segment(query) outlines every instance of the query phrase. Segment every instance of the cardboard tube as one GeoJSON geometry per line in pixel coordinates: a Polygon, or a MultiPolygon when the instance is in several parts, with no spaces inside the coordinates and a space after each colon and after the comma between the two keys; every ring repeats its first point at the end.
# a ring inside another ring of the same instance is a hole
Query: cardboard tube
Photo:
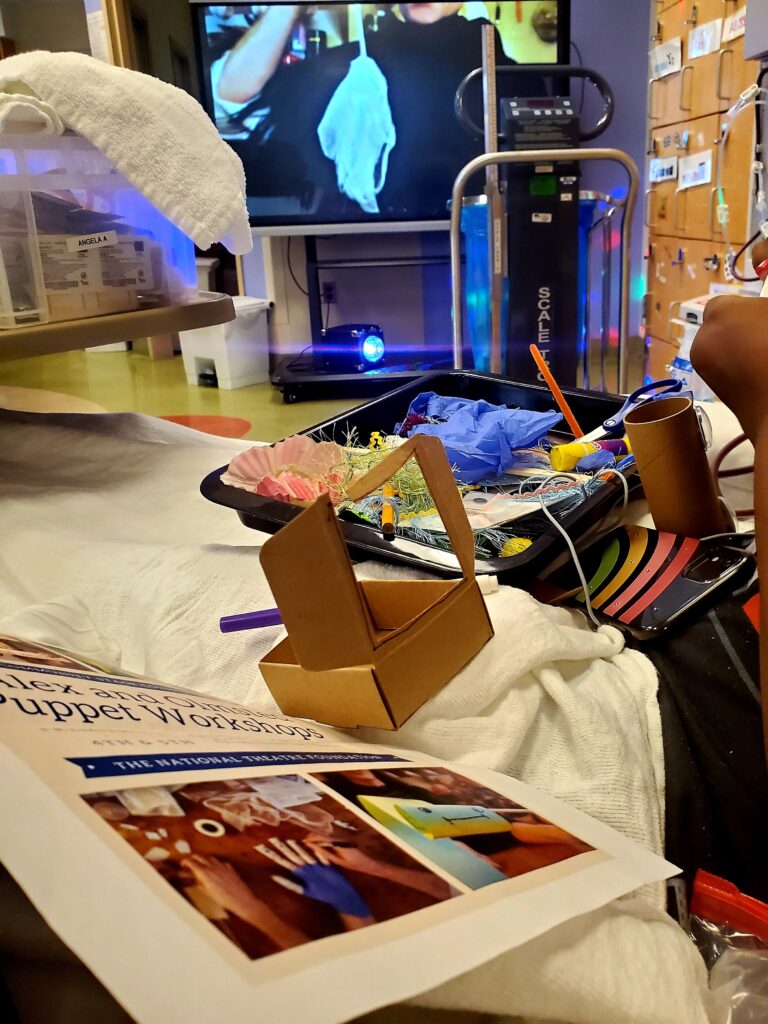
{"type": "Polygon", "coordinates": [[[709,466],[696,412],[690,399],[678,396],[647,402],[625,416],[625,425],[656,529],[698,538],[724,531],[728,526],[709,466]]]}

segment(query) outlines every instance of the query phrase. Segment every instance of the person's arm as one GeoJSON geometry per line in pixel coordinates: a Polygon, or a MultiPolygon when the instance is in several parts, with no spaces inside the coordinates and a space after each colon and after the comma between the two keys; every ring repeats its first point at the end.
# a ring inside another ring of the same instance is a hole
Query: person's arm
{"type": "MultiPolygon", "coordinates": [[[[737,416],[746,435],[755,447],[754,499],[758,573],[762,589],[760,644],[761,699],[765,750],[768,764],[768,596],[766,592],[768,576],[768,298],[755,298],[721,294],[706,304],[703,324],[698,331],[691,350],[691,362],[696,370],[715,393],[737,416]]],[[[768,257],[768,242],[762,242],[752,248],[751,256],[754,267],[768,257]]]]}
{"type": "Polygon", "coordinates": [[[224,102],[245,103],[257,96],[269,81],[278,66],[281,56],[295,24],[300,8],[298,4],[271,6],[256,24],[247,31],[226,58],[218,85],[219,96],[224,102]]]}
{"type": "Polygon", "coordinates": [[[308,841],[308,845],[315,851],[318,847],[331,863],[341,868],[358,872],[394,882],[438,899],[444,899],[449,893],[447,883],[425,870],[404,868],[371,858],[356,847],[340,846],[323,840],[314,843],[308,841]]]}

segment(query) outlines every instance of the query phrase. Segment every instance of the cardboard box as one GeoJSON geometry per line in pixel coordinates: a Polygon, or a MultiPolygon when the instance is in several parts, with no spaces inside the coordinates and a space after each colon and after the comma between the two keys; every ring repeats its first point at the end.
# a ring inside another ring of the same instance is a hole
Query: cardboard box
{"type": "Polygon", "coordinates": [[[395,730],[466,665],[494,634],[474,572],[474,539],[442,443],[436,437],[416,435],[395,450],[349,489],[350,498],[358,499],[380,488],[411,456],[417,459],[462,570],[461,580],[391,581],[357,581],[330,498],[323,496],[263,544],[261,562],[289,635],[259,662],[262,674],[275,700],[286,715],[303,717],[342,727],[366,726],[395,730]]]}

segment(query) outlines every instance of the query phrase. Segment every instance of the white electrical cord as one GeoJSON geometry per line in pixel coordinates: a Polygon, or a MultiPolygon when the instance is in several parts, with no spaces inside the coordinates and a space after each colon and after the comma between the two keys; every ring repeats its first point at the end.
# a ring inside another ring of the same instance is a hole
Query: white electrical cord
{"type": "MultiPolygon", "coordinates": [[[[629,488],[627,480],[620,471],[612,467],[608,467],[600,471],[602,473],[609,473],[617,477],[620,481],[624,490],[622,508],[617,520],[610,528],[613,529],[618,526],[626,512],[629,502],[629,488]]],[[[608,514],[607,512],[606,519],[608,514]]]]}
{"type": "MultiPolygon", "coordinates": [[[[549,521],[561,535],[566,543],[581,583],[586,609],[588,616],[596,627],[602,626],[593,611],[589,587],[581,563],[574,545],[568,533],[546,506],[541,491],[550,481],[561,478],[574,482],[569,475],[557,473],[549,476],[540,482],[539,486],[532,496],[538,495],[542,510],[549,521]]],[[[600,473],[609,473],[617,477],[620,481],[624,490],[621,518],[626,511],[629,501],[629,489],[627,481],[623,474],[614,467],[601,469],[600,473]]],[[[521,491],[523,484],[527,481],[522,481],[520,487],[521,491]]]]}
{"type": "Polygon", "coordinates": [[[561,535],[567,544],[577,572],[582,585],[587,614],[596,627],[600,627],[601,624],[595,615],[592,607],[589,589],[583,570],[574,545],[570,537],[567,532],[551,513],[544,502],[543,498],[540,494],[539,498],[542,510],[549,521],[561,535]]]}

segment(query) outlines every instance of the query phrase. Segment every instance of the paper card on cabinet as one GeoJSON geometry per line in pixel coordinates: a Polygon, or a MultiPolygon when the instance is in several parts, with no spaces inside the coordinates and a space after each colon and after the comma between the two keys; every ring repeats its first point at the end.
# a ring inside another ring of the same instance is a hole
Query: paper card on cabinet
{"type": "Polygon", "coordinates": [[[712,181],[712,151],[708,150],[680,158],[678,166],[678,190],[682,191],[697,186],[708,184],[712,181]]]}
{"type": "Polygon", "coordinates": [[[671,180],[676,180],[678,176],[678,158],[675,156],[663,158],[653,158],[650,162],[649,173],[650,183],[656,183],[671,180]]]}
{"type": "Polygon", "coordinates": [[[720,49],[723,24],[723,18],[705,23],[690,30],[688,38],[688,59],[693,60],[707,55],[720,49]]]}
{"type": "Polygon", "coordinates": [[[651,67],[651,75],[652,79],[658,79],[674,73],[680,71],[682,66],[682,37],[677,37],[653,48],[650,53],[651,67]]]}

